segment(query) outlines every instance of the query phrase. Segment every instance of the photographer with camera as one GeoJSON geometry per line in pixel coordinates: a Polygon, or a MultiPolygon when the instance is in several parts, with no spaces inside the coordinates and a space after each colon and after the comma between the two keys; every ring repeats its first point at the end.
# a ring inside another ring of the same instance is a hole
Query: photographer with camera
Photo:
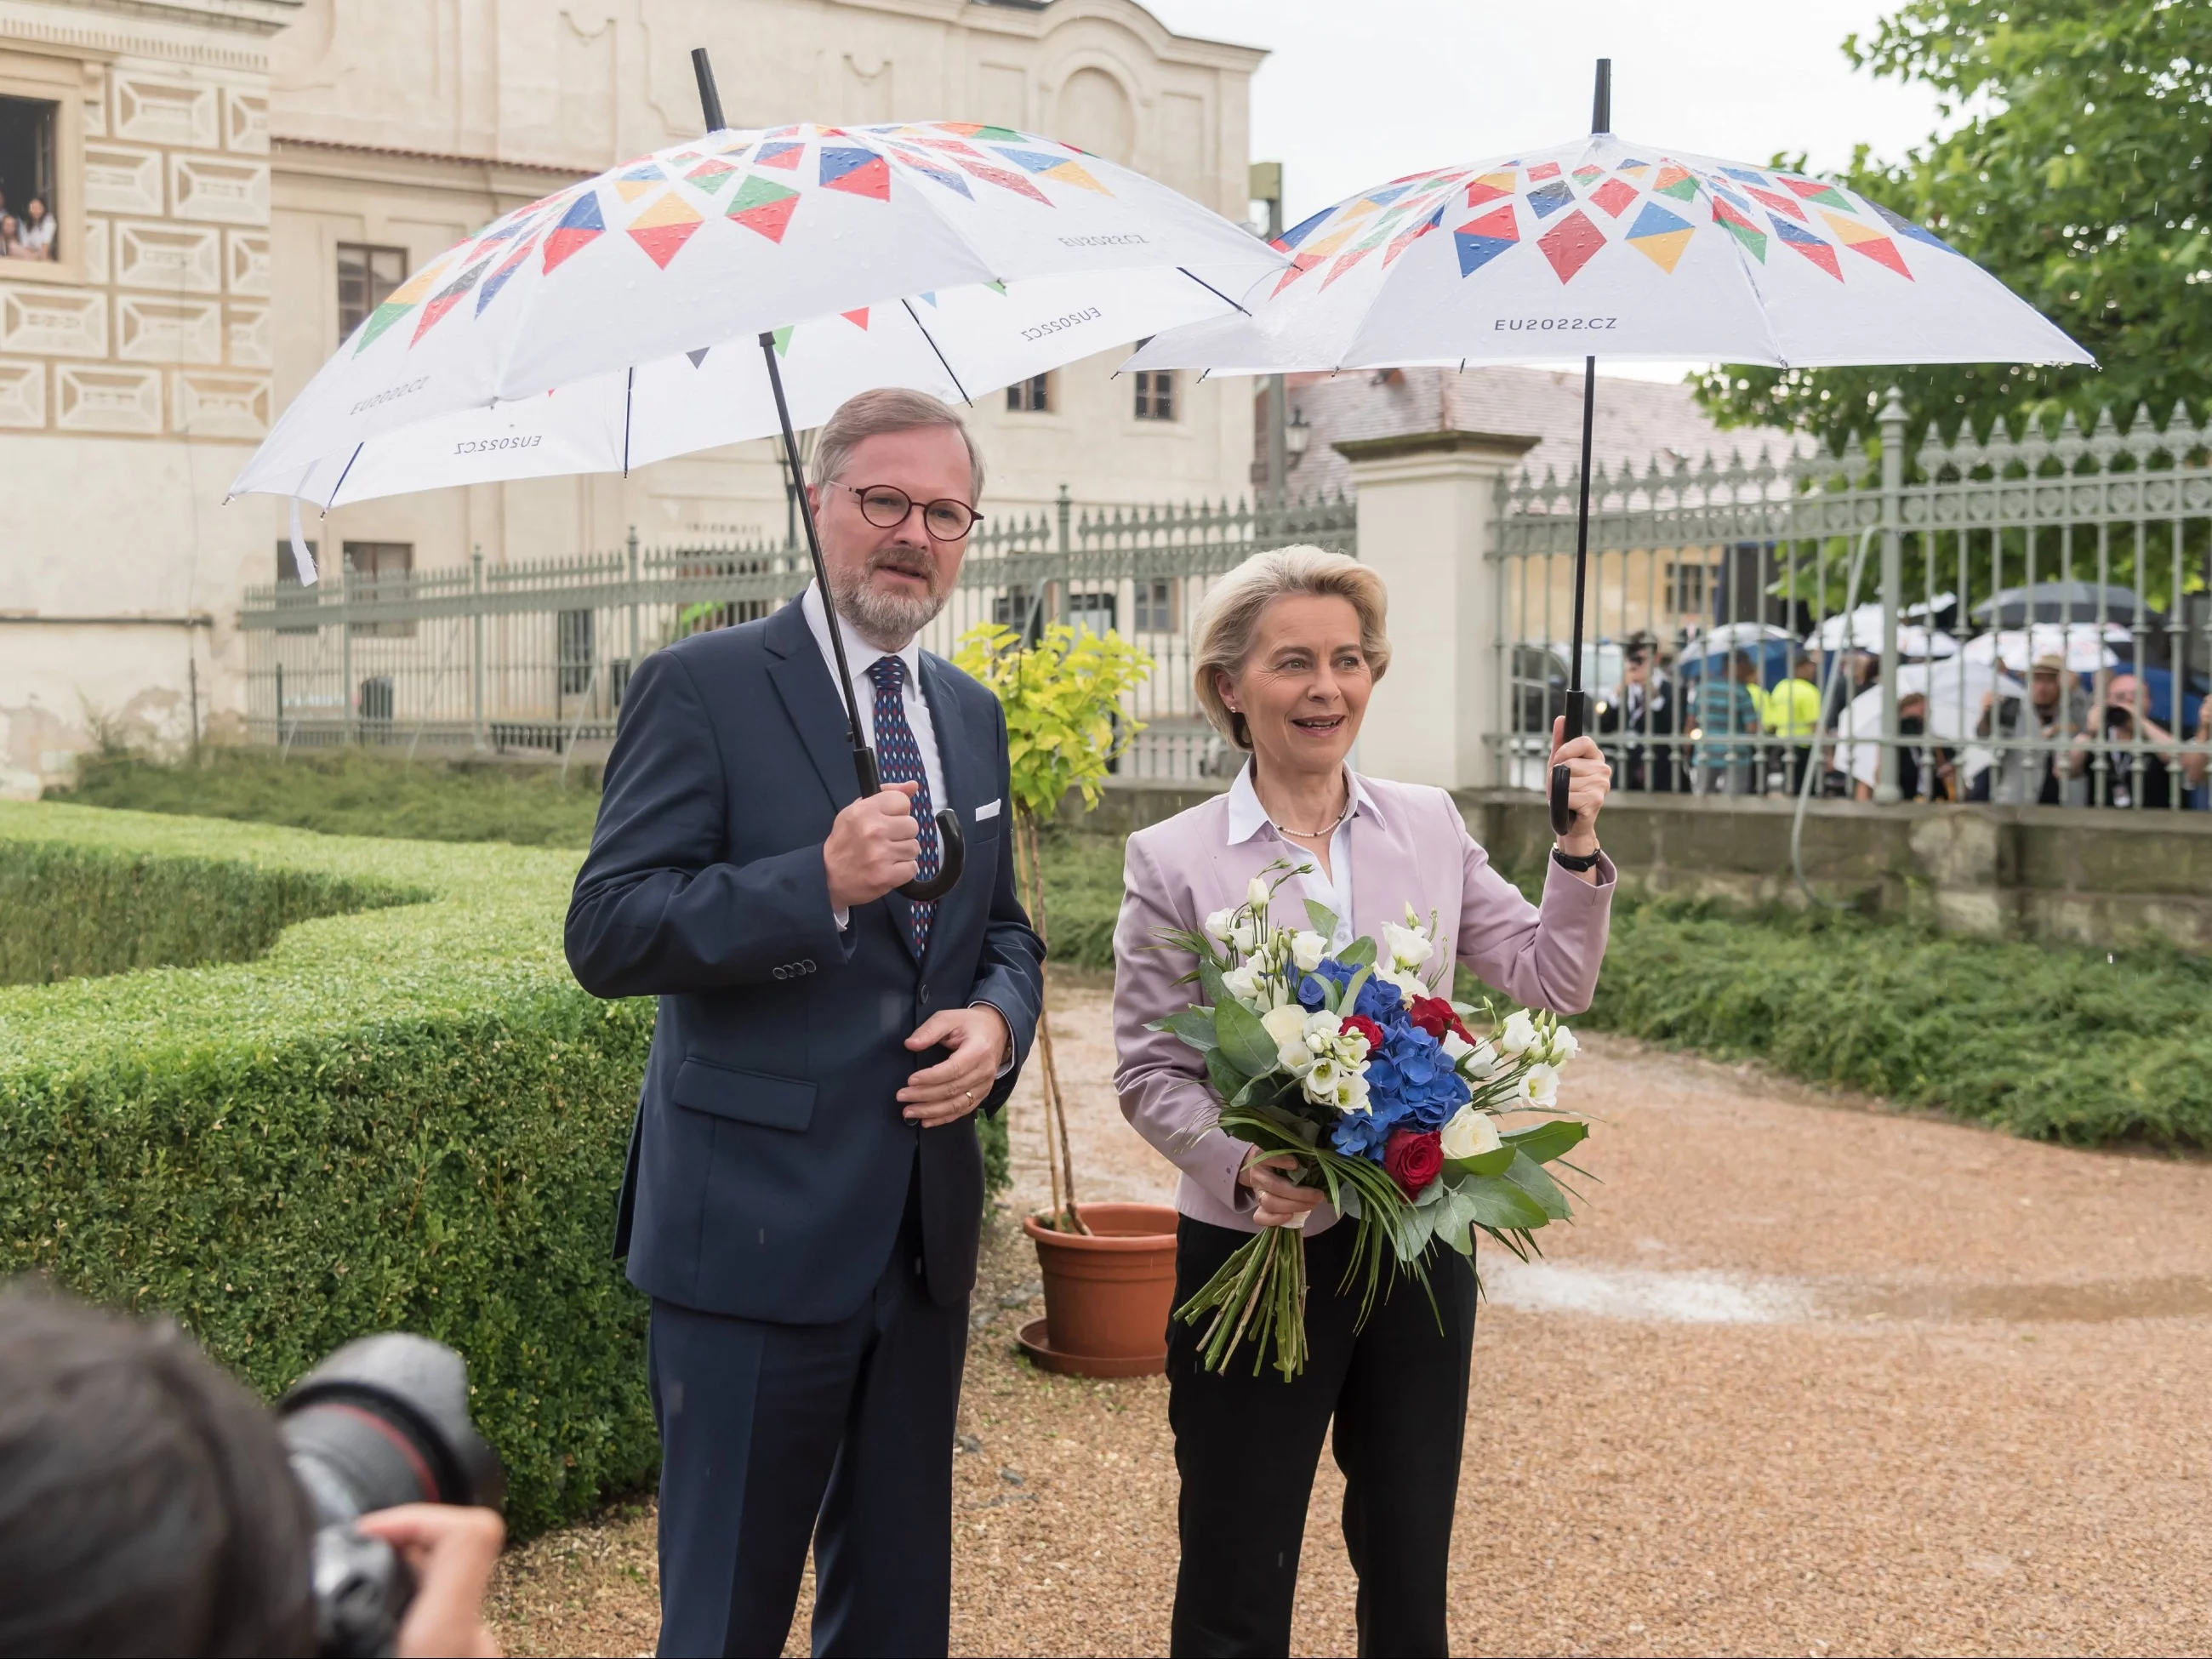
{"type": "Polygon", "coordinates": [[[71,1302],[15,1290],[0,1293],[0,1655],[258,1656],[325,1652],[471,1656],[498,1654],[480,1609],[505,1534],[495,1509],[503,1485],[495,1459],[467,1422],[465,1372],[457,1354],[420,1338],[383,1335],[346,1346],[301,1380],[274,1419],[252,1395],[222,1372],[170,1321],[131,1321],[71,1302]]]}

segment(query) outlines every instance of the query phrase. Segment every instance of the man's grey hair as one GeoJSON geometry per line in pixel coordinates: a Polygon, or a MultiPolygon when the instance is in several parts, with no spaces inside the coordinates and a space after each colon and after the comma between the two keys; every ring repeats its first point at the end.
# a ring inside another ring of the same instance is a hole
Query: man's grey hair
{"type": "Polygon", "coordinates": [[[817,491],[840,477],[856,446],[873,436],[930,428],[948,428],[959,434],[969,458],[971,482],[970,507],[981,502],[985,482],[985,465],[978,447],[957,411],[935,397],[912,389],[885,387],[860,392],[842,404],[818,432],[811,469],[811,482],[817,491]]]}

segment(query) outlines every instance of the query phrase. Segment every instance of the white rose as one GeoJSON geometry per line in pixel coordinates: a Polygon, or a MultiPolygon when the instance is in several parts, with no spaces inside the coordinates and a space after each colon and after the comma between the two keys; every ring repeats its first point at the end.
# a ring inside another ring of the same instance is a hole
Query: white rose
{"type": "Polygon", "coordinates": [[[1518,1011],[1509,1017],[1497,1039],[1498,1047],[1509,1055],[1518,1056],[1528,1049],[1537,1039],[1534,1021],[1526,1011],[1518,1011]]]}
{"type": "Polygon", "coordinates": [[[1294,1004],[1273,1008],[1261,1016],[1261,1023],[1271,1038],[1279,1045],[1303,1042],[1307,1027],[1307,1017],[1304,1009],[1294,1004]]]}
{"type": "Polygon", "coordinates": [[[1394,965],[1403,970],[1418,969],[1430,959],[1435,946],[1421,928],[1386,922],[1383,927],[1386,945],[1394,965]]]}
{"type": "Polygon", "coordinates": [[[1204,923],[1204,933],[1219,944],[1228,945],[1232,937],[1234,911],[1229,908],[1223,908],[1208,914],[1204,923]]]}
{"type": "Polygon", "coordinates": [[[1315,970],[1328,952],[1328,941],[1316,932],[1299,931],[1293,935],[1290,942],[1293,959],[1301,972],[1310,973],[1315,970]]]}
{"type": "Polygon", "coordinates": [[[1579,1052],[1579,1042],[1571,1030],[1564,1026],[1556,1026],[1553,1031],[1549,1048],[1549,1060],[1552,1066],[1558,1066],[1574,1058],[1579,1052]]]}
{"type": "Polygon", "coordinates": [[[1553,1066],[1540,1062],[1530,1066],[1518,1082],[1519,1097],[1533,1106],[1548,1109],[1555,1104],[1559,1075],[1553,1066]]]}
{"type": "Polygon", "coordinates": [[[1270,900],[1270,891],[1267,883],[1261,877],[1255,876],[1248,885],[1247,903],[1255,914],[1263,915],[1267,912],[1270,900]]]}
{"type": "Polygon", "coordinates": [[[1492,1117],[1471,1107],[1464,1107],[1444,1126],[1441,1136],[1441,1149],[1445,1158],[1455,1160],[1468,1159],[1498,1149],[1502,1140],[1492,1117]]]}

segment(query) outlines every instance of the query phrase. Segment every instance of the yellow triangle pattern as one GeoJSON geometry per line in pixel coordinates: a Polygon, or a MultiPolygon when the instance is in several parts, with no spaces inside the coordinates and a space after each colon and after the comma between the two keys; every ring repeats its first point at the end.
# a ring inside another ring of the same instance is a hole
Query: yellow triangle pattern
{"type": "Polygon", "coordinates": [[[1630,239],[1629,245],[1644,254],[1670,275],[1692,237],[1694,229],[1686,228],[1681,230],[1630,239]]]}

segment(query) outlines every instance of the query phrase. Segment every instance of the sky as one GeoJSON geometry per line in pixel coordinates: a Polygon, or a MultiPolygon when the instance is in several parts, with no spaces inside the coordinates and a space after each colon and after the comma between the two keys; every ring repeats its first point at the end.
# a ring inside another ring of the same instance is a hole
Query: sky
{"type": "MultiPolygon", "coordinates": [[[[1891,5],[1864,0],[1142,0],[1162,22],[1178,33],[1269,48],[1252,87],[1251,156],[1284,161],[1286,225],[1367,186],[1414,172],[1566,141],[1589,129],[1595,59],[1613,59],[1613,131],[1654,144],[1759,164],[1778,151],[1805,152],[1814,173],[1842,168],[1862,142],[1883,158],[1897,158],[1941,125],[1931,90],[1852,70],[1840,46],[1847,34],[1870,35],[1891,5]]],[[[1639,377],[1677,380],[1686,366],[1642,364],[1639,377]]]]}

